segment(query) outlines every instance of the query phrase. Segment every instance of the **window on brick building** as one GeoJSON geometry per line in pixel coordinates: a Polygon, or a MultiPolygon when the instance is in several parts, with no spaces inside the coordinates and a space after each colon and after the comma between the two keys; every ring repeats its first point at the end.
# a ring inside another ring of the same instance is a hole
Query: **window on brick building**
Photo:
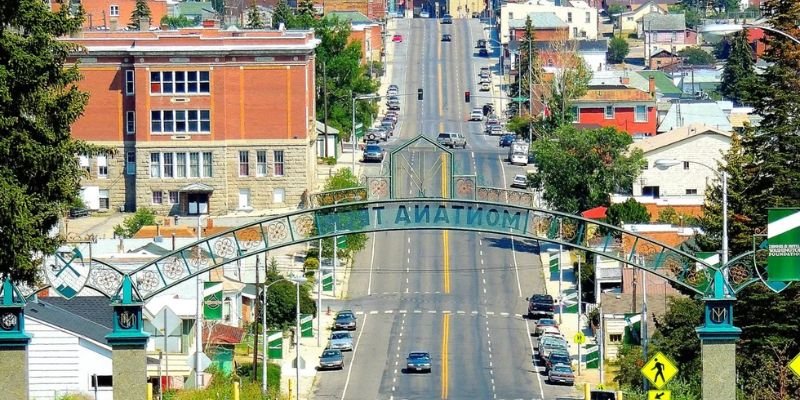
{"type": "Polygon", "coordinates": [[[249,176],[249,151],[239,151],[239,176],[246,177],[244,176],[249,176]]]}
{"type": "Polygon", "coordinates": [[[263,177],[267,175],[267,150],[257,150],[257,165],[256,176],[263,177]]]}
{"type": "Polygon", "coordinates": [[[179,192],[175,191],[170,191],[169,194],[169,203],[175,205],[173,204],[178,204],[180,203],[179,198],[179,192]]]}
{"type": "Polygon", "coordinates": [[[186,178],[186,153],[176,153],[176,178],[186,178]]]}
{"type": "Polygon", "coordinates": [[[151,133],[178,134],[206,133],[210,132],[210,110],[153,110],[151,113],[151,133]]]}
{"type": "Polygon", "coordinates": [[[81,154],[80,156],[79,154],[79,165],[88,175],[91,171],[90,166],[90,160],[89,156],[85,154],[81,154]]]}
{"type": "Polygon", "coordinates": [[[190,152],[189,157],[190,162],[189,173],[191,178],[196,178],[200,177],[200,154],[197,152],[190,152]]]}
{"type": "Polygon", "coordinates": [[[135,175],[136,169],[136,161],[135,152],[127,152],[126,157],[126,174],[129,175],[135,175]]]}
{"type": "Polygon", "coordinates": [[[284,150],[275,150],[273,156],[273,172],[274,176],[284,176],[284,150]]]}
{"type": "Polygon", "coordinates": [[[163,193],[160,191],[153,191],[152,194],[152,204],[156,204],[159,205],[163,203],[163,193]]]}
{"type": "Polygon", "coordinates": [[[213,175],[213,171],[212,166],[213,162],[212,157],[212,152],[204,152],[203,155],[203,177],[212,177],[213,175]]]}
{"type": "Polygon", "coordinates": [[[134,134],[135,132],[135,111],[126,111],[126,134],[134,134]]]}
{"type": "Polygon", "coordinates": [[[161,153],[155,152],[150,154],[151,159],[150,162],[150,178],[157,178],[161,177],[161,153]]]}
{"type": "Polygon", "coordinates": [[[100,189],[98,193],[99,199],[99,209],[103,210],[107,210],[110,209],[109,192],[109,190],[105,189],[100,189]]]}
{"type": "Polygon", "coordinates": [[[635,122],[648,122],[647,106],[645,105],[637,105],[635,108],[635,122]]]}
{"type": "Polygon", "coordinates": [[[112,17],[118,17],[119,15],[119,6],[117,5],[112,5],[110,6],[109,15],[112,17]]]}
{"type": "Polygon", "coordinates": [[[125,70],[125,91],[126,95],[133,95],[135,92],[135,77],[134,70],[125,70]]]}
{"type": "Polygon", "coordinates": [[[108,173],[107,156],[105,155],[98,155],[97,158],[98,174],[98,178],[108,178],[108,173]]]}
{"type": "Polygon", "coordinates": [[[275,188],[273,191],[273,203],[284,203],[285,201],[285,189],[283,188],[275,188]]]}
{"type": "Polygon", "coordinates": [[[163,159],[163,178],[174,178],[174,153],[163,153],[162,157],[163,159]]]}
{"type": "Polygon", "coordinates": [[[150,74],[150,91],[154,94],[208,94],[210,91],[210,71],[152,71],[150,74]]]}

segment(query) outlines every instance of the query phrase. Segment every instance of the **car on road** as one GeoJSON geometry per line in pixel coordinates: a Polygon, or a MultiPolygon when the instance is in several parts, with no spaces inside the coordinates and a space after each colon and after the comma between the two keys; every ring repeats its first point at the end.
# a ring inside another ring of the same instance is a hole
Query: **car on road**
{"type": "Polygon", "coordinates": [[[337,349],[343,351],[353,351],[353,339],[352,334],[348,331],[333,331],[329,339],[329,348],[333,349],[337,349]]]}
{"type": "Polygon", "coordinates": [[[420,17],[423,18],[429,18],[430,16],[429,12],[427,11],[421,11],[420,13],[420,17]]]}
{"type": "Polygon", "coordinates": [[[441,132],[437,137],[437,142],[446,147],[455,148],[459,147],[466,148],[467,143],[465,138],[462,133],[454,132],[441,132]]]}
{"type": "Polygon", "coordinates": [[[336,315],[334,321],[334,326],[333,330],[342,330],[346,329],[351,330],[355,330],[357,327],[357,318],[355,314],[350,310],[340,310],[336,315]]]}
{"type": "MultiPolygon", "coordinates": [[[[384,151],[376,144],[368,144],[365,148],[363,154],[363,162],[372,161],[382,162],[384,158],[384,151]]],[[[340,327],[340,321],[338,316],[334,324],[335,325],[334,329],[355,329],[355,319],[350,320],[342,318],[342,326],[340,327]],[[348,324],[352,324],[352,328],[348,324]]]]}
{"type": "Polygon", "coordinates": [[[398,94],[398,89],[394,88],[388,88],[387,91],[386,95],[389,96],[397,96],[398,94]]]}
{"type": "Polygon", "coordinates": [[[489,91],[491,88],[491,86],[489,82],[488,81],[484,81],[480,83],[480,91],[489,91]]]}
{"type": "Polygon", "coordinates": [[[477,42],[476,48],[483,49],[485,49],[487,44],[487,41],[484,39],[478,39],[477,42]]]}
{"type": "Polygon", "coordinates": [[[399,99],[390,99],[386,104],[388,110],[395,110],[399,111],[400,109],[400,104],[399,99]]]}
{"type": "Polygon", "coordinates": [[[448,14],[445,14],[442,18],[441,23],[444,24],[451,24],[453,23],[452,16],[448,14]]]}
{"type": "Polygon", "coordinates": [[[399,86],[395,84],[391,84],[388,86],[388,90],[399,90],[399,86]]]}
{"type": "Polygon", "coordinates": [[[383,120],[388,120],[392,122],[395,126],[398,120],[398,114],[395,112],[387,112],[382,119],[383,120]]]}
{"type": "Polygon", "coordinates": [[[483,78],[484,77],[491,77],[491,69],[488,67],[481,67],[479,74],[479,77],[483,78]]]}
{"type": "Polygon", "coordinates": [[[382,120],[379,127],[380,128],[387,132],[384,138],[383,136],[383,140],[386,141],[391,136],[393,136],[395,124],[389,120],[382,120]]]}
{"type": "Polygon", "coordinates": [[[557,351],[550,354],[545,364],[545,372],[549,372],[549,371],[553,366],[558,364],[571,365],[571,358],[568,352],[563,352],[557,351]]]}
{"type": "Polygon", "coordinates": [[[377,127],[368,129],[366,136],[367,140],[376,141],[374,142],[381,141],[386,141],[388,134],[385,128],[381,126],[377,127]]]}
{"type": "Polygon", "coordinates": [[[484,113],[483,115],[481,108],[473,108],[470,114],[470,116],[469,120],[472,121],[482,121],[484,117],[484,113]]]}
{"type": "Polygon", "coordinates": [[[492,103],[485,103],[482,108],[482,113],[483,111],[484,116],[488,116],[494,113],[494,104],[492,103]]]}
{"type": "Polygon", "coordinates": [[[523,174],[519,174],[515,175],[511,183],[511,187],[521,188],[524,189],[528,187],[528,183],[527,176],[523,174]]]}
{"type": "Polygon", "coordinates": [[[429,352],[418,351],[414,351],[409,353],[406,362],[406,371],[409,372],[421,371],[422,372],[431,372],[431,358],[429,352]]]}
{"type": "Polygon", "coordinates": [[[543,332],[546,327],[554,327],[558,328],[558,324],[557,321],[551,318],[542,318],[537,321],[536,326],[534,333],[535,336],[540,336],[543,332]]]}
{"type": "Polygon", "coordinates": [[[554,384],[557,383],[562,383],[570,386],[574,385],[575,376],[571,366],[563,364],[557,364],[552,367],[548,372],[548,383],[554,384]]]}
{"type": "Polygon", "coordinates": [[[319,358],[319,363],[318,370],[333,369],[343,369],[344,365],[344,357],[341,351],[337,349],[325,349],[322,354],[319,358]]]}
{"type": "Polygon", "coordinates": [[[488,57],[488,52],[486,48],[482,48],[478,50],[478,55],[482,57],[488,57]]]}
{"type": "Polygon", "coordinates": [[[497,124],[493,124],[489,126],[488,125],[488,130],[487,134],[490,135],[498,136],[503,134],[503,128],[499,123],[497,124]]]}
{"type": "Polygon", "coordinates": [[[442,37],[442,42],[451,42],[452,40],[452,35],[450,34],[443,34],[442,37]]]}
{"type": "MultiPolygon", "coordinates": [[[[502,147],[507,147],[511,145],[515,138],[515,135],[511,134],[506,134],[502,136],[501,136],[499,140],[499,146],[502,147]]],[[[516,180],[516,175],[515,178],[516,180]]],[[[512,185],[513,187],[513,182],[512,185]]]]}
{"type": "Polygon", "coordinates": [[[392,42],[397,43],[401,43],[403,42],[403,38],[402,35],[398,34],[394,34],[392,38],[392,42]]]}
{"type": "Polygon", "coordinates": [[[541,338],[538,340],[537,351],[539,357],[545,364],[552,353],[559,352],[569,352],[569,346],[567,342],[562,338],[550,337],[546,336],[541,338]]]}
{"type": "Polygon", "coordinates": [[[554,301],[552,296],[547,294],[535,294],[528,298],[529,303],[528,308],[528,315],[529,319],[533,319],[537,317],[551,318],[554,314],[554,301]]]}

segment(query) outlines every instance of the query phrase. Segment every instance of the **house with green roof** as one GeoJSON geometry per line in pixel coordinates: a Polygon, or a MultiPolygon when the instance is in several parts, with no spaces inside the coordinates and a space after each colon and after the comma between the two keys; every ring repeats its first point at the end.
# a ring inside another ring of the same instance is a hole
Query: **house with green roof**
{"type": "Polygon", "coordinates": [[[668,75],[662,71],[645,70],[635,72],[646,80],[648,80],[652,77],[655,81],[656,91],[660,96],[658,97],[669,98],[680,98],[682,94],[681,89],[676,86],[668,75]]]}

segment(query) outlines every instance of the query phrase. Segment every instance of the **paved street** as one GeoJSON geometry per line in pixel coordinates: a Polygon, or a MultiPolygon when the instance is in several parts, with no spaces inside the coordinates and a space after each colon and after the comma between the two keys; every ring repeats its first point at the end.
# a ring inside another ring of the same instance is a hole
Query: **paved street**
{"type": "MultiPolygon", "coordinates": [[[[344,371],[327,371],[319,374],[314,399],[549,399],[574,393],[573,388],[551,386],[544,383],[544,377],[532,363],[532,323],[521,316],[526,310],[526,295],[545,292],[537,245],[492,235],[467,232],[408,231],[372,233],[366,250],[357,257],[350,275],[348,298],[341,307],[353,309],[359,316],[355,350],[347,355],[344,371]],[[431,374],[408,374],[404,372],[406,354],[414,350],[430,351],[433,361],[431,374]]],[[[467,149],[456,149],[454,162],[456,174],[476,174],[481,185],[507,187],[512,176],[525,168],[507,166],[504,153],[497,145],[497,137],[483,136],[481,123],[467,121],[470,109],[490,101],[476,87],[479,68],[491,61],[476,56],[475,41],[486,36],[478,20],[455,19],[453,25],[440,25],[436,19],[396,20],[397,33],[403,34],[404,43],[394,44],[393,82],[400,87],[400,93],[416,93],[418,87],[424,88],[425,100],[419,103],[414,96],[403,97],[399,130],[387,147],[421,133],[433,140],[440,131],[461,132],[467,137],[467,149]],[[452,33],[453,42],[441,42],[441,33],[452,33]],[[472,105],[464,102],[464,91],[472,92],[472,105]]],[[[417,184],[407,176],[398,185],[400,193],[412,193],[417,184]]],[[[434,179],[425,190],[442,191],[441,180],[434,179]]],[[[420,151],[410,164],[423,162],[424,153],[420,151]]]]}

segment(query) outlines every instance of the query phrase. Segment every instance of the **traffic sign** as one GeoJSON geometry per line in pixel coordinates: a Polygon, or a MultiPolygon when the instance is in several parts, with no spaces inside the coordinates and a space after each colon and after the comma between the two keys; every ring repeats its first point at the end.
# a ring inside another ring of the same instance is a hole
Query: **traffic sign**
{"type": "Polygon", "coordinates": [[[642,367],[641,372],[653,385],[657,390],[662,388],[678,373],[678,369],[664,354],[658,352],[642,367]]]}
{"type": "MultiPolygon", "coordinates": [[[[200,366],[199,370],[204,371],[210,366],[211,362],[208,356],[204,353],[200,353],[200,366]]],[[[196,357],[196,353],[193,353],[188,356],[187,360],[187,364],[191,369],[195,369],[196,357]]]]}
{"type": "Polygon", "coordinates": [[[792,359],[788,366],[791,371],[795,373],[799,378],[800,376],[800,353],[792,359]]]}
{"type": "Polygon", "coordinates": [[[574,335],[573,340],[576,344],[581,345],[585,343],[586,339],[585,335],[581,332],[579,331],[574,335]]]}
{"type": "Polygon", "coordinates": [[[665,390],[649,390],[648,393],[648,400],[671,400],[671,391],[665,390]]]}

